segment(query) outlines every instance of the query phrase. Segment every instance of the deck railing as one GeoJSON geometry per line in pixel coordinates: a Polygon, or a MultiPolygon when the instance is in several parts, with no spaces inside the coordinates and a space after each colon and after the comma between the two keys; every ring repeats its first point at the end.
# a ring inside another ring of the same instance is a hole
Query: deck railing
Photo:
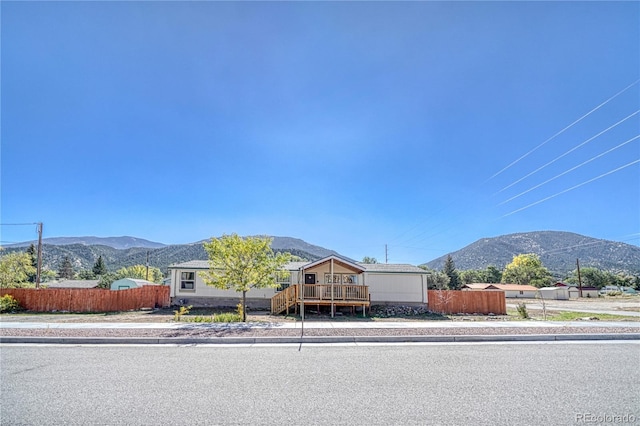
{"type": "Polygon", "coordinates": [[[369,301],[369,297],[368,286],[358,285],[332,284],[304,284],[304,297],[305,301],[313,302],[316,301],[331,301],[331,300],[344,302],[357,301],[369,301]]]}
{"type": "MultiPolygon", "coordinates": [[[[304,301],[311,304],[316,303],[327,305],[333,302],[343,305],[347,305],[353,303],[359,306],[364,304],[368,306],[369,300],[369,295],[368,286],[359,285],[327,284],[304,284],[304,301]]],[[[276,294],[271,299],[271,313],[278,314],[301,302],[301,298],[299,285],[291,285],[291,286],[276,294]]]]}
{"type": "Polygon", "coordinates": [[[271,312],[275,314],[281,313],[296,303],[298,291],[297,286],[293,285],[288,287],[282,291],[275,294],[271,299],[271,312]]]}

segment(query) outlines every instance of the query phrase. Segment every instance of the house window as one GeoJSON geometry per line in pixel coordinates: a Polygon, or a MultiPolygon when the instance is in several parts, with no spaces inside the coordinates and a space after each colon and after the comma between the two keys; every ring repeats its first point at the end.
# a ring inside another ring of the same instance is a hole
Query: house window
{"type": "Polygon", "coordinates": [[[280,271],[276,272],[276,283],[278,284],[278,288],[279,290],[283,290],[289,287],[291,282],[290,280],[291,274],[287,271],[280,271]]]}
{"type": "Polygon", "coordinates": [[[333,274],[333,281],[331,274],[325,274],[325,284],[332,284],[330,283],[337,284],[357,284],[357,275],[353,274],[333,274]]]}
{"type": "Polygon", "coordinates": [[[344,284],[352,284],[356,285],[358,282],[358,276],[356,275],[348,275],[344,274],[342,279],[344,284]]]}
{"type": "Polygon", "coordinates": [[[523,291],[519,291],[519,294],[522,295],[525,293],[523,291]]]}
{"type": "Polygon", "coordinates": [[[330,274],[325,273],[325,284],[332,284],[330,283],[338,284],[342,282],[341,279],[341,275],[339,274],[333,274],[333,278],[332,280],[332,275],[330,274]]]}
{"type": "Polygon", "coordinates": [[[195,289],[195,272],[181,272],[180,289],[183,290],[194,291],[195,289]]]}

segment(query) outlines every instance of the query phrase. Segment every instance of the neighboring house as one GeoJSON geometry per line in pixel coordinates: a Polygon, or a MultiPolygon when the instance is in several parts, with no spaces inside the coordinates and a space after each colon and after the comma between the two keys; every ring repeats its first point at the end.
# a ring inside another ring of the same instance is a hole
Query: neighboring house
{"type": "Polygon", "coordinates": [[[49,288],[79,288],[77,289],[86,288],[94,288],[98,286],[99,280],[65,280],[58,282],[49,282],[44,284],[49,288]]]}
{"type": "MultiPolygon", "coordinates": [[[[251,289],[247,294],[247,305],[251,308],[271,308],[273,312],[278,313],[295,305],[299,306],[304,299],[305,305],[316,306],[339,306],[366,307],[372,304],[394,304],[427,305],[427,272],[415,266],[406,264],[365,264],[332,255],[313,262],[291,262],[283,267],[289,274],[278,274],[276,278],[280,288],[251,289]],[[304,298],[302,298],[298,286],[304,282],[304,298]]],[[[237,306],[241,294],[231,290],[222,290],[205,284],[199,273],[209,270],[209,262],[205,260],[195,260],[169,266],[169,274],[171,281],[171,296],[173,304],[200,306],[237,306]]]]}
{"type": "Polygon", "coordinates": [[[535,298],[538,288],[529,285],[509,284],[479,283],[473,283],[471,284],[467,284],[462,287],[462,290],[485,291],[496,291],[494,290],[505,291],[505,298],[535,298]]]}
{"type": "MultiPolygon", "coordinates": [[[[597,288],[595,287],[584,287],[583,285],[582,290],[582,297],[587,298],[598,298],[599,296],[599,292],[597,288]]],[[[578,288],[578,292],[580,291],[578,288]]]]}
{"type": "MultiPolygon", "coordinates": [[[[575,298],[580,298],[580,288],[574,285],[571,285],[560,282],[555,284],[555,287],[566,287],[568,292],[568,296],[570,299],[575,298]]],[[[597,287],[587,287],[583,286],[581,289],[582,291],[582,297],[587,298],[596,298],[599,296],[597,287]]]]}
{"type": "Polygon", "coordinates": [[[547,300],[569,300],[569,288],[565,286],[561,286],[555,287],[543,287],[539,289],[539,293],[542,299],[547,300]]]}
{"type": "Polygon", "coordinates": [[[156,286],[161,284],[154,283],[146,280],[140,279],[128,278],[125,278],[114,281],[109,288],[112,290],[122,290],[142,287],[143,286],[151,285],[156,286]]]}

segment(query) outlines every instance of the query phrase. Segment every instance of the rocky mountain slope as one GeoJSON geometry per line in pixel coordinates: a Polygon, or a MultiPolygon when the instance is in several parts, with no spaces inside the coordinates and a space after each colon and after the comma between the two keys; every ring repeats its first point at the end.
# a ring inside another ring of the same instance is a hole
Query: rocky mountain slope
{"type": "MultiPolygon", "coordinates": [[[[624,272],[632,274],[640,274],[640,247],[624,243],[593,238],[573,233],[557,231],[539,231],[533,232],[509,234],[492,238],[483,238],[455,252],[450,253],[458,270],[477,269],[483,269],[490,265],[502,268],[512,261],[515,255],[527,253],[534,253],[540,256],[542,263],[555,275],[562,276],[576,268],[576,259],[579,259],[581,267],[592,267],[613,272],[624,272]]],[[[427,267],[438,270],[442,268],[447,255],[445,255],[426,263],[427,267]]]]}
{"type": "MultiPolygon", "coordinates": [[[[48,269],[56,270],[66,255],[70,258],[76,271],[84,269],[91,269],[100,255],[109,271],[114,271],[120,268],[140,264],[146,264],[148,255],[150,266],[158,267],[165,273],[169,265],[192,260],[204,260],[208,258],[202,244],[205,240],[195,243],[175,245],[165,245],[131,237],[105,238],[89,237],[69,238],[49,238],[43,240],[43,266],[48,269]],[[128,247],[122,247],[134,241],[140,242],[142,246],[128,247]],[[95,239],[102,244],[88,244],[95,239]]],[[[272,247],[275,252],[288,252],[307,260],[313,261],[337,252],[313,245],[299,239],[287,237],[273,237],[272,247]]],[[[36,242],[26,242],[6,247],[2,252],[24,251],[28,245],[36,242]]]]}

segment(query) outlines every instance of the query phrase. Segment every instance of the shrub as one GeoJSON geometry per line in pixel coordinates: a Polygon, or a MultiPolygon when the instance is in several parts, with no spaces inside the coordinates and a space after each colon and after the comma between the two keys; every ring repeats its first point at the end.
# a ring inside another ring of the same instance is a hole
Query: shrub
{"type": "Polygon", "coordinates": [[[519,315],[522,319],[528,319],[529,317],[528,311],[525,303],[519,303],[517,306],[517,311],[519,315]]]}
{"type": "Polygon", "coordinates": [[[213,322],[242,322],[242,315],[238,313],[228,312],[230,313],[226,313],[214,314],[213,318],[213,322]]]}
{"type": "Polygon", "coordinates": [[[18,301],[12,296],[8,294],[3,295],[5,296],[0,297],[0,313],[13,312],[19,311],[21,308],[18,301]]]}
{"type": "Polygon", "coordinates": [[[242,316],[234,312],[224,313],[214,314],[210,316],[200,316],[200,315],[185,319],[189,322],[200,323],[217,323],[242,322],[242,316]]]}
{"type": "Polygon", "coordinates": [[[180,306],[179,309],[174,311],[174,321],[180,321],[182,316],[188,314],[190,310],[193,306],[191,305],[187,307],[185,306],[180,306]]]}

